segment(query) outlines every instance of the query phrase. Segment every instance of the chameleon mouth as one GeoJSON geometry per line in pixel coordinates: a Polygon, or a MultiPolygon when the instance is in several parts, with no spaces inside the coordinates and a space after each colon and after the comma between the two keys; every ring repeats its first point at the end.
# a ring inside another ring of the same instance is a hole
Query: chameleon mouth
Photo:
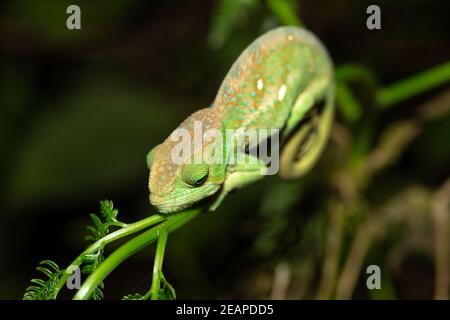
{"type": "Polygon", "coordinates": [[[208,185],[203,188],[199,188],[196,190],[191,190],[191,192],[175,193],[163,196],[159,194],[155,193],[150,193],[150,201],[152,205],[156,207],[159,212],[163,214],[169,214],[178,212],[183,210],[197,203],[206,198],[208,198],[218,191],[220,187],[219,185],[208,185]]]}
{"type": "Polygon", "coordinates": [[[160,213],[170,213],[168,209],[169,209],[167,205],[167,201],[165,201],[163,197],[158,195],[154,193],[150,193],[150,200],[151,204],[157,208],[160,213]]]}
{"type": "Polygon", "coordinates": [[[150,193],[150,201],[152,205],[156,207],[159,212],[163,214],[169,214],[173,213],[178,212],[186,208],[191,204],[189,203],[181,203],[172,199],[165,197],[163,197],[159,195],[154,193],[150,193]]]}

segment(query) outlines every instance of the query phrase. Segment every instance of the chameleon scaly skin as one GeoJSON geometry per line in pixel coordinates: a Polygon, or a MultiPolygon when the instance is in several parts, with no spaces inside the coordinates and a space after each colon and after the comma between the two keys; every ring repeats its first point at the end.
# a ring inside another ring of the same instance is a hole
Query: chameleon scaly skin
{"type": "MultiPolygon", "coordinates": [[[[284,178],[296,178],[307,172],[317,160],[327,140],[332,121],[334,109],[334,88],[333,65],[325,49],[317,38],[307,30],[295,27],[280,27],[264,34],[247,47],[233,65],[225,78],[211,107],[199,110],[187,118],[177,129],[183,128],[194,135],[195,122],[199,123],[204,131],[213,128],[223,132],[227,129],[279,129],[284,143],[281,156],[280,175],[284,178]],[[315,110],[320,101],[326,101],[323,110],[315,110]]],[[[259,160],[252,166],[227,163],[230,153],[237,150],[224,150],[224,161],[220,164],[199,163],[195,164],[185,163],[177,164],[172,161],[171,152],[178,142],[169,138],[153,149],[147,157],[150,170],[149,185],[151,202],[162,213],[173,213],[189,207],[206,198],[215,198],[209,209],[214,211],[229,191],[242,187],[262,178],[261,171],[265,165],[259,160]]],[[[211,146],[209,142],[202,142],[202,148],[194,148],[193,153],[207,152],[211,146]]]]}

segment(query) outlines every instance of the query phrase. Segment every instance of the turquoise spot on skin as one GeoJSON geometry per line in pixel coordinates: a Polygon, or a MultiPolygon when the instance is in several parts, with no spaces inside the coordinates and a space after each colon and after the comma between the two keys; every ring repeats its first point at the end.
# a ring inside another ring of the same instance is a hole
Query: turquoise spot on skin
{"type": "Polygon", "coordinates": [[[256,94],[255,92],[251,92],[250,94],[253,98],[254,96],[255,98],[256,94]]]}

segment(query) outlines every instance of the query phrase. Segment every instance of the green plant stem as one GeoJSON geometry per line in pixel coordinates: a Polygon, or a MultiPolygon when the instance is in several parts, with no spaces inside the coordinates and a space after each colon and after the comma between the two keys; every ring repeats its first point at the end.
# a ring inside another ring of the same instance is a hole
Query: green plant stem
{"type": "Polygon", "coordinates": [[[296,14],[295,2],[288,0],[267,0],[267,3],[271,11],[277,16],[281,23],[285,25],[289,25],[302,26],[303,24],[299,17],[296,14]]]}
{"type": "Polygon", "coordinates": [[[427,90],[442,84],[450,80],[450,62],[448,62],[443,64],[393,84],[379,90],[377,94],[377,103],[382,108],[386,108],[427,90]]]}
{"type": "Polygon", "coordinates": [[[52,299],[56,299],[59,292],[66,282],[71,273],[69,269],[73,270],[73,266],[78,267],[81,265],[83,255],[92,253],[96,252],[99,248],[103,247],[112,242],[119,239],[155,225],[167,219],[166,217],[161,215],[156,214],[149,217],[128,225],[107,235],[91,245],[78,256],[70,265],[64,272],[57,284],[53,293],[52,299]]]}
{"type": "Polygon", "coordinates": [[[336,85],[337,90],[336,91],[336,99],[341,112],[346,121],[350,123],[354,123],[359,120],[362,113],[362,109],[361,106],[346,83],[342,82],[338,82],[336,85]]]}
{"type": "Polygon", "coordinates": [[[370,90],[376,91],[378,84],[378,80],[373,71],[365,66],[361,64],[355,63],[350,63],[348,64],[344,64],[336,67],[336,72],[335,70],[336,78],[337,82],[346,82],[346,83],[355,81],[357,82],[361,82],[368,86],[370,90]]]}
{"type": "Polygon", "coordinates": [[[378,79],[372,70],[363,65],[355,63],[350,63],[336,67],[335,75],[336,79],[336,99],[342,115],[346,121],[353,124],[358,122],[362,115],[365,108],[362,107],[360,103],[351,90],[351,83],[359,83],[364,84],[365,88],[367,88],[372,96],[375,96],[378,86],[378,79]]]}
{"type": "Polygon", "coordinates": [[[157,239],[162,229],[165,229],[169,233],[180,227],[195,217],[201,212],[200,208],[193,208],[167,218],[167,220],[137,236],[123,245],[106,258],[103,262],[85,281],[74,297],[74,300],[84,300],[88,299],[98,284],[122,262],[132,255],[145,247],[157,239]]]}
{"type": "Polygon", "coordinates": [[[153,272],[152,283],[150,292],[152,300],[157,300],[159,297],[159,292],[161,281],[162,268],[165,250],[166,245],[168,236],[168,232],[165,228],[161,228],[159,234],[156,250],[155,257],[153,272]]]}

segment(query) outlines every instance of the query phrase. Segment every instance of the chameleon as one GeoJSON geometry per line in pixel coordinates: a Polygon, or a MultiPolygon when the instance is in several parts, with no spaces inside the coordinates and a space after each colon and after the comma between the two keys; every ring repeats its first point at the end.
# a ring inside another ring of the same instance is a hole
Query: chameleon
{"type": "MultiPolygon", "coordinates": [[[[245,132],[251,129],[269,128],[279,130],[281,142],[281,153],[279,161],[279,176],[284,179],[293,179],[301,177],[309,171],[318,160],[328,139],[334,115],[335,84],[333,63],[325,47],[313,33],[303,28],[287,26],[276,28],[265,33],[252,42],[240,55],[234,63],[224,79],[212,104],[193,113],[181,123],[177,129],[183,129],[192,134],[196,123],[199,123],[202,129],[214,128],[222,132],[229,129],[245,132]]],[[[184,161],[175,163],[171,154],[178,142],[173,139],[174,131],[166,140],[152,149],[147,156],[147,164],[150,171],[149,178],[150,202],[161,214],[172,214],[205,201],[209,211],[214,211],[231,191],[245,187],[263,178],[266,163],[245,151],[245,148],[224,148],[221,163],[213,163],[206,161],[192,163],[192,156],[198,155],[207,157],[205,153],[210,152],[211,143],[207,141],[200,142],[201,148],[193,147],[184,161]],[[240,152],[243,159],[250,160],[243,163],[233,163],[229,161],[232,152],[240,152]]]]}

